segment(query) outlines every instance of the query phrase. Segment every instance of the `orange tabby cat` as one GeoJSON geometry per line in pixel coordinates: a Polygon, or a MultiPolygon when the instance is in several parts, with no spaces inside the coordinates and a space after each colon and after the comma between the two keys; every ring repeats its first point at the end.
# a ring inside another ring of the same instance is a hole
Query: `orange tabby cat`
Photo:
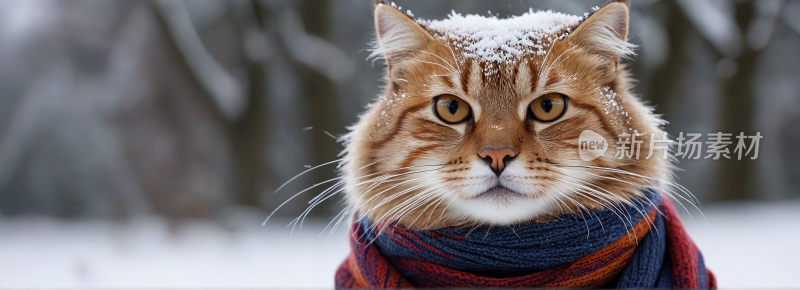
{"type": "Polygon", "coordinates": [[[350,209],[375,221],[395,222],[411,229],[434,229],[446,226],[483,225],[500,226],[544,221],[551,217],[576,212],[582,208],[612,207],[629,201],[647,186],[663,190],[671,176],[671,162],[662,146],[654,149],[651,157],[645,158],[651,150],[650,133],[661,138],[663,122],[631,92],[632,81],[621,60],[633,54],[633,45],[627,42],[629,10],[626,1],[615,1],[604,6],[585,18],[550,12],[539,12],[506,19],[454,14],[442,21],[417,21],[391,5],[377,3],[374,14],[377,35],[372,56],[386,59],[385,90],[347,135],[342,169],[350,209]],[[618,146],[610,145],[604,155],[586,162],[579,154],[579,138],[586,129],[594,132],[614,145],[622,134],[638,135],[641,154],[638,158],[618,158],[618,146]]]}

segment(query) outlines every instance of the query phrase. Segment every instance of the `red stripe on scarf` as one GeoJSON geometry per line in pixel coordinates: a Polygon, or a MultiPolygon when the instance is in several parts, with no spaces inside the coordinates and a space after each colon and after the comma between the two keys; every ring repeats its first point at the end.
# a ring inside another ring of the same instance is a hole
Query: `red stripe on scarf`
{"type": "Polygon", "coordinates": [[[399,243],[412,248],[420,252],[423,251],[414,245],[416,244],[420,245],[427,250],[446,258],[450,258],[450,255],[445,254],[438,250],[423,242],[417,237],[409,233],[407,229],[397,227],[393,227],[388,233],[393,239],[399,243]],[[408,242],[409,239],[414,241],[415,243],[408,242]]]}
{"type": "Polygon", "coordinates": [[[371,247],[363,241],[363,237],[358,237],[360,224],[354,224],[350,231],[351,239],[351,254],[340,266],[335,275],[336,285],[337,288],[363,289],[368,288],[412,288],[413,286],[405,280],[389,262],[378,251],[375,247],[371,247]]]}
{"type": "Polygon", "coordinates": [[[701,285],[699,273],[700,273],[700,251],[688,235],[683,227],[677,211],[671,202],[667,201],[663,204],[662,209],[665,219],[665,225],[667,237],[667,250],[672,265],[673,283],[673,288],[687,289],[706,288],[716,288],[716,280],[712,272],[706,269],[707,277],[707,285],[701,285]]]}

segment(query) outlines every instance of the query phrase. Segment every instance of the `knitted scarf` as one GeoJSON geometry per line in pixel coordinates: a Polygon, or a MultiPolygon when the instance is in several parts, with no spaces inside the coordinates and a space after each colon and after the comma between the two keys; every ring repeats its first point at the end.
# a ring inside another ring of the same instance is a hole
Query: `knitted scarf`
{"type": "Polygon", "coordinates": [[[593,288],[602,287],[625,288],[716,288],[714,275],[705,267],[701,253],[685,232],[674,206],[658,192],[649,190],[644,192],[646,198],[612,209],[588,211],[545,223],[536,223],[520,226],[476,230],[472,228],[446,228],[428,231],[415,231],[391,224],[373,224],[365,219],[355,222],[351,229],[351,254],[336,271],[336,288],[478,287],[570,287],[593,288]]]}

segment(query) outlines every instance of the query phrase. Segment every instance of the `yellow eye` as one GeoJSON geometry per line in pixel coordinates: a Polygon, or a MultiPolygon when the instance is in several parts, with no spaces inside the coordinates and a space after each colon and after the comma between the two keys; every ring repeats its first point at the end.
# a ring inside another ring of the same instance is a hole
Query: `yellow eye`
{"type": "Polygon", "coordinates": [[[556,93],[551,93],[535,99],[530,105],[530,108],[534,118],[540,121],[545,122],[553,121],[561,117],[565,111],[567,104],[566,99],[563,95],[556,93]]]}
{"type": "Polygon", "coordinates": [[[451,124],[460,122],[466,119],[470,114],[470,106],[464,101],[459,98],[452,95],[441,95],[436,100],[434,106],[434,111],[439,118],[446,123],[451,124]]]}

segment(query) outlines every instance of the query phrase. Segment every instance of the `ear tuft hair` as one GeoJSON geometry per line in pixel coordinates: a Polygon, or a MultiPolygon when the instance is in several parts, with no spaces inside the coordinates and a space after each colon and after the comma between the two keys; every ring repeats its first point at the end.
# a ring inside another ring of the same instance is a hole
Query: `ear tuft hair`
{"type": "Polygon", "coordinates": [[[629,57],[635,54],[633,50],[635,46],[627,41],[628,26],[629,20],[629,9],[626,0],[616,0],[608,3],[595,11],[582,21],[570,36],[571,38],[592,51],[612,58],[616,60],[629,57]]]}
{"type": "Polygon", "coordinates": [[[372,52],[369,57],[370,59],[385,58],[389,63],[401,61],[413,55],[415,51],[424,47],[433,37],[419,24],[410,16],[404,13],[394,6],[381,2],[375,4],[374,13],[376,32],[376,38],[372,44],[372,52]]]}

